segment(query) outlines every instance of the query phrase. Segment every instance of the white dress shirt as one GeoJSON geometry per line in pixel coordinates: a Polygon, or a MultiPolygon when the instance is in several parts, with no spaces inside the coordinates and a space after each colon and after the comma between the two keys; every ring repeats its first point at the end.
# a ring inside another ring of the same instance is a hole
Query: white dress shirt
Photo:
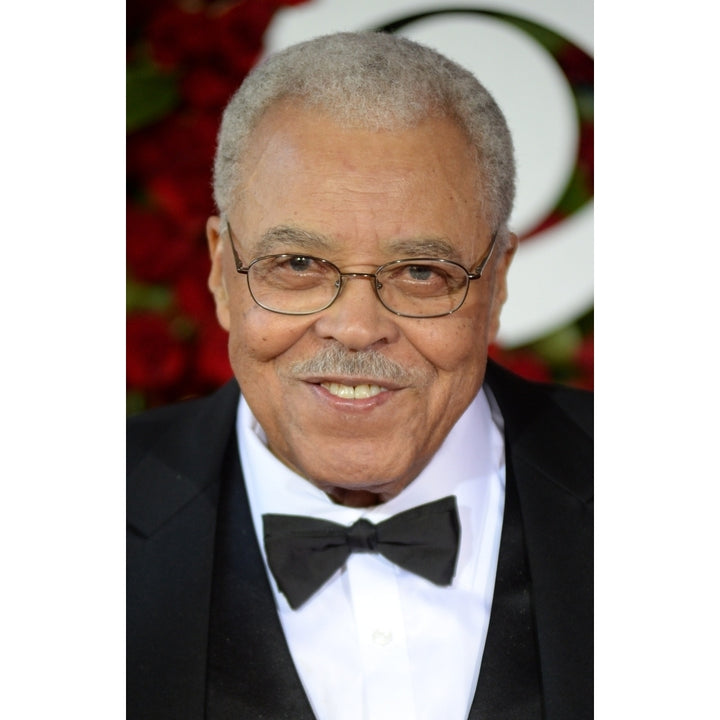
{"type": "Polygon", "coordinates": [[[239,404],[237,431],[241,458],[253,520],[289,649],[317,720],[466,720],[474,696],[486,637],[494,587],[504,507],[505,463],[501,418],[492,414],[485,392],[480,392],[454,427],[439,450],[419,476],[397,496],[384,504],[368,508],[350,508],[335,504],[323,492],[282,464],[266,447],[266,437],[243,398],[239,404]],[[377,553],[355,553],[323,587],[297,610],[292,610],[275,583],[264,554],[262,514],[273,513],[311,516],[349,526],[362,516],[375,524],[402,511],[450,495],[456,495],[461,525],[461,538],[456,572],[451,585],[443,588],[400,568],[377,553]]]}

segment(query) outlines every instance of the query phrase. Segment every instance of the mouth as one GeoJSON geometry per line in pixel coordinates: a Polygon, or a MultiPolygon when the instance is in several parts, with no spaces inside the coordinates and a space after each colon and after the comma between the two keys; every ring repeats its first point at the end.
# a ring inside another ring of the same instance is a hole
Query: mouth
{"type": "Polygon", "coordinates": [[[342,399],[365,399],[373,397],[389,389],[375,384],[369,384],[365,383],[356,385],[348,385],[335,382],[323,382],[319,384],[331,394],[342,399]]]}

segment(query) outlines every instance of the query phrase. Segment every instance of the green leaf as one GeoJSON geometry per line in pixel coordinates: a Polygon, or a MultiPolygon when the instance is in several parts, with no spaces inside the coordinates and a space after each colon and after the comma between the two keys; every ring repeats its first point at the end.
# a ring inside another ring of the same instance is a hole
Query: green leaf
{"type": "Polygon", "coordinates": [[[128,312],[145,310],[150,311],[162,312],[166,311],[171,307],[173,299],[173,294],[170,288],[160,285],[155,285],[143,284],[128,280],[126,290],[126,304],[128,312]]]}
{"type": "Polygon", "coordinates": [[[126,131],[129,133],[163,118],[175,109],[179,103],[180,98],[177,81],[174,75],[161,71],[148,60],[142,59],[127,67],[126,76],[126,131]]]}
{"type": "Polygon", "coordinates": [[[146,409],[147,404],[144,395],[139,391],[135,390],[131,390],[126,392],[126,414],[129,416],[141,412],[146,409]]]}
{"type": "Polygon", "coordinates": [[[532,349],[540,355],[549,363],[553,365],[563,364],[569,362],[582,339],[582,335],[575,324],[571,324],[556,331],[550,335],[532,344],[532,349]]]}

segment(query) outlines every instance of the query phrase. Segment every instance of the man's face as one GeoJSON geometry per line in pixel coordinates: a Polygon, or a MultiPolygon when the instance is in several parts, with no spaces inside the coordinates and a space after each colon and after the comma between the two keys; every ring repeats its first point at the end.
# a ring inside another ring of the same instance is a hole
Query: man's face
{"type": "MultiPolygon", "coordinates": [[[[218,217],[207,221],[212,267],[209,284],[216,300],[218,319],[229,332],[230,361],[244,396],[267,435],[269,448],[280,460],[342,503],[362,505],[390,499],[417,476],[480,388],[484,376],[488,343],[493,339],[506,290],[505,279],[512,252],[495,252],[481,279],[471,282],[466,302],[452,315],[432,319],[400,318],[381,306],[368,279],[348,279],[333,306],[310,316],[286,316],[263,309],[252,300],[245,277],[236,272],[227,233],[222,233],[218,217]],[[356,356],[363,351],[380,354],[404,370],[392,380],[367,368],[350,372],[344,367],[309,372],[298,365],[331,348],[356,356]],[[347,387],[376,386],[351,398],[347,387]]],[[[477,172],[472,149],[460,129],[447,119],[430,119],[413,128],[393,132],[341,128],[326,114],[281,103],[270,109],[254,131],[244,165],[241,199],[228,215],[239,254],[245,266],[260,255],[287,252],[326,258],[345,272],[374,272],[379,265],[401,258],[439,256],[473,269],[489,247],[492,233],[479,211],[477,172]],[[300,241],[295,233],[272,231],[280,227],[304,232],[300,241]]]]}

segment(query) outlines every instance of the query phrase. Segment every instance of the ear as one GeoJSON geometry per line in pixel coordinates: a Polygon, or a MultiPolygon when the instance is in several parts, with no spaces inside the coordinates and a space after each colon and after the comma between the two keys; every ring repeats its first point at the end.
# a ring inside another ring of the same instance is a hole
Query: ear
{"type": "Polygon", "coordinates": [[[491,303],[489,322],[489,342],[494,343],[498,333],[500,325],[500,316],[502,308],[508,296],[507,285],[507,274],[512,260],[517,249],[518,239],[514,233],[510,233],[507,246],[500,257],[496,261],[493,270],[493,295],[491,303]]]}
{"type": "Polygon", "coordinates": [[[206,233],[211,262],[211,268],[208,280],[208,286],[214,298],[217,318],[219,323],[225,330],[229,332],[230,324],[229,299],[224,279],[225,247],[221,233],[221,222],[219,217],[211,215],[206,224],[206,233]]]}

